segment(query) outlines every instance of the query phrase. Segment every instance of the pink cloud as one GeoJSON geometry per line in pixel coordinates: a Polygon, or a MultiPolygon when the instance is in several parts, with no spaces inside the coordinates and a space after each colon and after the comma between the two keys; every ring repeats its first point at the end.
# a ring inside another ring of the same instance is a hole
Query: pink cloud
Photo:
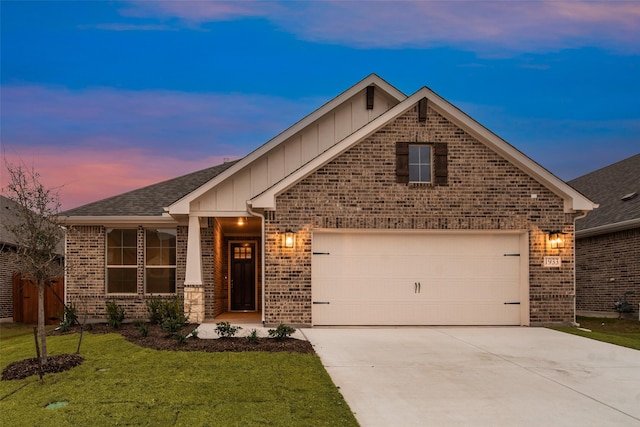
{"type": "Polygon", "coordinates": [[[4,194],[7,177],[4,161],[14,165],[23,164],[28,167],[32,167],[40,174],[41,182],[48,188],[58,188],[63,211],[68,209],[149,185],[219,164],[226,160],[232,160],[236,157],[211,156],[188,160],[182,160],[160,153],[132,148],[126,149],[106,149],[100,150],[90,149],[58,150],[53,147],[43,146],[18,151],[12,150],[3,154],[3,168],[0,174],[4,194]]]}
{"type": "MultiPolygon", "coordinates": [[[[134,91],[105,88],[74,90],[57,87],[27,86],[2,86],[2,156],[13,163],[33,164],[48,187],[62,186],[61,197],[66,209],[222,163],[225,158],[236,159],[259,147],[320,103],[251,94],[227,94],[188,93],[173,91],[134,91]]],[[[0,187],[4,187],[6,172],[2,166],[0,187]]]]}

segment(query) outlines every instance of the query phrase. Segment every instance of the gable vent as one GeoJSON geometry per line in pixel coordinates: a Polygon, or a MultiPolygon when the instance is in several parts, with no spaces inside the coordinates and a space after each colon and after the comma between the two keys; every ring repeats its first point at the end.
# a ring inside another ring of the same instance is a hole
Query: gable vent
{"type": "Polygon", "coordinates": [[[627,201],[633,199],[638,196],[638,194],[637,192],[634,192],[627,194],[622,197],[621,200],[623,201],[627,201]]]}
{"type": "Polygon", "coordinates": [[[374,93],[375,87],[373,86],[368,86],[366,89],[366,108],[371,111],[374,107],[374,93]]]}

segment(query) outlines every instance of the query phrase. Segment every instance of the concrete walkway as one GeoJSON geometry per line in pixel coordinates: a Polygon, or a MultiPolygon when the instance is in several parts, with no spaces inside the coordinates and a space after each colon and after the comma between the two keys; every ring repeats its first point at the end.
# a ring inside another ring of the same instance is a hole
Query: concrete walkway
{"type": "MultiPolygon", "coordinates": [[[[257,333],[258,337],[264,338],[268,337],[268,329],[275,329],[275,327],[265,327],[260,323],[243,323],[231,321],[229,323],[233,326],[243,328],[237,332],[236,337],[246,337],[255,329],[257,333]]],[[[198,328],[198,337],[202,339],[215,339],[220,338],[215,331],[217,326],[216,323],[201,323],[198,328]]],[[[297,329],[295,333],[290,336],[293,338],[307,340],[301,330],[297,329]]]]}
{"type": "Polygon", "coordinates": [[[543,328],[446,327],[420,328],[321,328],[303,329],[304,334],[314,346],[324,365],[363,427],[380,426],[640,426],[640,352],[543,328]]]}

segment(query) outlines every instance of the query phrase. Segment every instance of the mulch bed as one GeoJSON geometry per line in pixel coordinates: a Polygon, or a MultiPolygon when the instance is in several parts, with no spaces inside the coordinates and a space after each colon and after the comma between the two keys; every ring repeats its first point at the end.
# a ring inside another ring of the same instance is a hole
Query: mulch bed
{"type": "MultiPolygon", "coordinates": [[[[170,336],[157,325],[147,324],[148,331],[147,336],[143,336],[137,325],[126,323],[117,330],[106,324],[96,324],[88,326],[84,332],[97,334],[108,333],[119,333],[127,340],[137,345],[158,350],[183,351],[228,352],[245,352],[250,351],[273,352],[291,352],[307,354],[316,354],[312,346],[308,341],[289,338],[279,340],[268,338],[258,338],[256,342],[250,342],[245,338],[240,337],[211,339],[188,338],[182,343],[174,336],[170,336]]],[[[7,380],[21,379],[33,375],[37,375],[39,371],[37,359],[33,358],[15,362],[9,365],[3,370],[1,380],[7,380]]],[[[45,373],[63,372],[81,364],[85,359],[79,355],[63,354],[48,357],[48,363],[42,367],[45,373]]],[[[191,324],[184,327],[178,332],[186,337],[199,325],[191,324]]],[[[49,335],[60,335],[80,332],[80,326],[74,326],[68,332],[54,331],[49,335]]]]}

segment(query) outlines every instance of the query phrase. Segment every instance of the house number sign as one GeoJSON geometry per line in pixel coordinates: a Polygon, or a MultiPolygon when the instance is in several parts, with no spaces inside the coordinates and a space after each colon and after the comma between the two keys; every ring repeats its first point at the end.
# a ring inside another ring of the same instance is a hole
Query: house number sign
{"type": "Polygon", "coordinates": [[[551,268],[554,267],[560,267],[562,262],[560,256],[545,256],[544,258],[543,267],[551,268]]]}

